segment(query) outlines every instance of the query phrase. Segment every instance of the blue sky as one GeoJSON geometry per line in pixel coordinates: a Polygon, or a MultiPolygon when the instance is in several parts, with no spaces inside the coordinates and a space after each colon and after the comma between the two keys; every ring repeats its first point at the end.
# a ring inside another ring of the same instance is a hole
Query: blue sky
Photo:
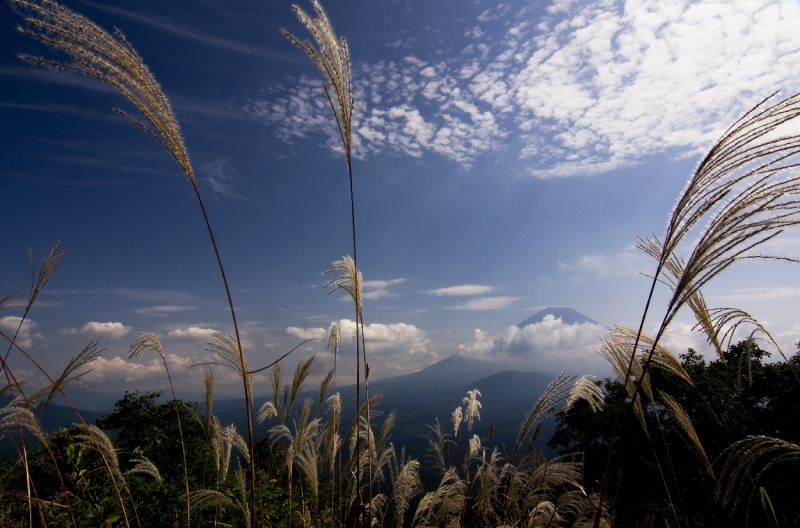
{"type": "MultiPolygon", "coordinates": [[[[662,234],[671,207],[703,152],[740,113],[777,89],[788,95],[799,89],[800,41],[795,28],[800,12],[797,2],[572,1],[536,2],[442,1],[436,2],[359,0],[324,4],[336,31],[347,37],[352,55],[356,102],[354,177],[360,265],[365,277],[365,321],[374,379],[410,372],[458,352],[523,370],[606,374],[609,370],[593,352],[606,328],[549,321],[523,332],[511,327],[545,306],[570,306],[605,325],[636,325],[646,297],[651,262],[634,248],[637,235],[662,234]]],[[[0,94],[2,221],[1,293],[29,287],[28,246],[37,256],[59,238],[68,252],[60,275],[47,287],[23,329],[21,343],[53,373],[94,337],[106,351],[87,380],[108,391],[164,388],[163,374],[153,358],[127,360],[127,348],[141,330],[160,335],[183,394],[199,393],[201,373],[188,365],[209,359],[203,345],[213,331],[231,331],[223,291],[197,203],[179,168],[154,142],[110,110],[131,107],[120,95],[92,80],[23,63],[20,52],[54,58],[55,52],[15,33],[21,15],[5,1],[0,4],[0,94]]],[[[144,59],[170,99],[184,134],[226,265],[252,366],[262,366],[306,337],[322,337],[331,322],[352,320],[352,305],[323,289],[331,262],[351,253],[347,170],[315,65],[278,32],[280,28],[307,37],[288,3],[272,1],[104,2],[77,1],[65,3],[106,28],[119,27],[144,59]]],[[[762,320],[790,353],[800,338],[798,268],[787,265],[743,264],[715,280],[705,292],[711,306],[740,306],[762,320]]],[[[704,344],[688,317],[677,321],[666,343],[677,353],[704,344]]],[[[786,233],[770,249],[797,257],[798,234],[786,233]]],[[[318,354],[317,376],[332,366],[332,356],[319,344],[299,351],[318,354]]],[[[38,378],[31,366],[13,358],[13,368],[36,385],[38,378]]],[[[16,328],[19,308],[0,314],[2,329],[16,328]]],[[[235,394],[236,382],[219,372],[219,392],[235,394]]],[[[347,380],[351,358],[344,356],[340,379],[347,380]]],[[[256,378],[256,393],[268,392],[264,378],[256,378]]]]}

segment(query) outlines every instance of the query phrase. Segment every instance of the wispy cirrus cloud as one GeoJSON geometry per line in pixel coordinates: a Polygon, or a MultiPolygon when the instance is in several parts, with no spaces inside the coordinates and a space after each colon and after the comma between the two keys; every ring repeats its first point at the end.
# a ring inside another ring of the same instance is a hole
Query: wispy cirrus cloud
{"type": "Polygon", "coordinates": [[[279,52],[263,47],[253,46],[246,43],[210,34],[198,28],[192,28],[174,19],[156,15],[144,15],[118,7],[95,3],[84,0],[81,2],[97,9],[140,22],[164,32],[173,34],[203,43],[217,48],[248,55],[269,59],[295,63],[299,62],[297,57],[287,53],[279,52]]]}
{"type": "MultiPolygon", "coordinates": [[[[502,4],[481,13],[468,26],[466,37],[471,42],[457,55],[428,57],[408,56],[400,60],[354,65],[356,101],[354,142],[356,155],[363,157],[382,152],[419,157],[433,153],[468,167],[478,158],[514,146],[531,176],[543,178],[596,174],[633,164],[646,155],[667,152],[680,157],[703,151],[742,112],[779,87],[794,92],[800,85],[794,73],[800,68],[800,40],[795,37],[795,21],[800,19],[800,5],[789,0],[732,3],[715,0],[598,0],[581,3],[554,0],[543,17],[531,20],[529,12],[502,4]]],[[[244,110],[266,120],[286,142],[323,132],[332,151],[341,149],[323,94],[316,79],[303,78],[288,89],[277,87],[267,96],[252,97],[244,110]]]]}
{"type": "Polygon", "coordinates": [[[169,305],[159,305],[157,306],[145,307],[134,310],[134,313],[141,315],[146,315],[163,317],[171,313],[175,313],[187,311],[196,310],[197,306],[169,305]]]}
{"type": "Polygon", "coordinates": [[[484,285],[465,284],[461,285],[426,290],[421,293],[436,296],[463,296],[476,295],[488,293],[494,290],[494,287],[484,285]]]}

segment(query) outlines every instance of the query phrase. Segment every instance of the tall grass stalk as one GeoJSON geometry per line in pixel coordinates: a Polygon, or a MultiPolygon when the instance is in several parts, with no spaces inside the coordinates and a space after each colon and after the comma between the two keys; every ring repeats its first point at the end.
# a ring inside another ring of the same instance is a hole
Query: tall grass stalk
{"type": "MultiPolygon", "coordinates": [[[[154,139],[175,159],[188,179],[197,199],[219,268],[231,316],[240,363],[246,363],[235,311],[223,264],[178,123],[167,98],[139,55],[118,29],[113,36],[81,15],[51,0],[11,0],[32,14],[25,18],[25,26],[18,28],[20,32],[66,53],[72,61],[67,63],[24,55],[23,59],[68,70],[95,78],[115,88],[134,104],[144,118],[144,122],[133,117],[121,109],[115,108],[118,113],[139,127],[154,139]]],[[[254,458],[254,440],[252,418],[252,396],[247,370],[243,370],[242,379],[246,404],[246,416],[251,459],[254,458]]],[[[255,491],[255,469],[250,466],[250,489],[255,491]]],[[[253,493],[253,512],[255,507],[255,493],[253,493]]]]}
{"type": "MultiPolygon", "coordinates": [[[[302,49],[317,65],[323,73],[323,87],[341,138],[349,177],[350,204],[353,253],[353,266],[357,271],[357,245],[352,162],[352,121],[354,102],[352,83],[350,55],[346,39],[337,37],[323,9],[317,0],[312,0],[312,4],[318,18],[312,18],[295,4],[293,8],[302,24],[307,28],[314,38],[316,46],[307,40],[300,40],[285,30],[280,30],[287,38],[302,49]]],[[[356,305],[356,411],[360,410],[360,371],[362,339],[359,323],[364,323],[360,305],[356,305]]],[[[357,481],[358,508],[363,511],[363,500],[360,489],[360,485],[357,481]]],[[[356,458],[360,461],[360,445],[356,445],[356,458]]],[[[364,364],[367,369],[366,356],[364,351],[364,364]]]]}
{"type": "MultiPolygon", "coordinates": [[[[800,176],[795,170],[798,166],[797,156],[800,152],[800,134],[783,134],[780,127],[800,115],[800,93],[768,106],[773,94],[747,112],[728,129],[705,156],[680,196],[671,214],[663,242],[655,238],[657,250],[652,253],[658,261],[633,347],[637,349],[653,297],[655,286],[670,263],[678,261],[682,269],[672,285],[673,292],[642,366],[642,374],[647,373],[659,342],[667,328],[678,312],[708,282],[737,261],[751,258],[797,261],[778,256],[753,253],[757,249],[800,221],[800,176]],[[691,247],[689,256],[684,262],[676,254],[689,234],[697,232],[701,221],[707,221],[691,247]]],[[[612,431],[594,527],[599,528],[602,506],[606,498],[612,466],[612,452],[626,392],[622,392],[612,431]]],[[[626,384],[632,370],[634,358],[632,354],[622,382],[626,384]]],[[[642,388],[643,376],[635,381],[632,402],[642,388]]]]}

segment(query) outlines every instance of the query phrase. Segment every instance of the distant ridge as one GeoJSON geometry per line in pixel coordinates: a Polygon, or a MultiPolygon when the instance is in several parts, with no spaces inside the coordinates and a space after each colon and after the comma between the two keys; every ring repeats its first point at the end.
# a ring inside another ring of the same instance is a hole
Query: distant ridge
{"type": "Polygon", "coordinates": [[[517,325],[520,329],[528,325],[538,323],[544,319],[546,315],[552,315],[556,319],[561,318],[563,323],[568,325],[588,323],[593,324],[600,324],[593,320],[571,308],[567,307],[549,307],[540,311],[517,325]]]}

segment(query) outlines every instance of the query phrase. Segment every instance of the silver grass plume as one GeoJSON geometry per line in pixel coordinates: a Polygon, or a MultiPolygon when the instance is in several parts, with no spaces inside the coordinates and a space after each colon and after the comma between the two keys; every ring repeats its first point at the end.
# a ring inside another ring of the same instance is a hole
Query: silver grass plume
{"type": "Polygon", "coordinates": [[[349,51],[345,38],[338,39],[325,13],[317,0],[311,0],[318,18],[313,19],[297,6],[292,6],[302,24],[307,28],[314,38],[317,47],[307,40],[301,41],[285,30],[280,30],[286,37],[301,48],[318,66],[323,74],[323,86],[339,130],[348,166],[352,157],[352,116],[354,104],[349,51]]]}
{"type": "Polygon", "coordinates": [[[687,444],[694,452],[704,466],[708,474],[714,477],[712,465],[705,451],[688,414],[682,406],[670,395],[659,390],[659,395],[674,422],[674,427],[677,431],[683,437],[687,444]]]}
{"type": "Polygon", "coordinates": [[[140,358],[146,350],[153,350],[163,359],[165,356],[160,342],[155,334],[144,332],[140,332],[139,337],[131,344],[129,352],[130,352],[129,358],[140,358]]]}
{"type": "Polygon", "coordinates": [[[323,403],[325,402],[328,392],[330,391],[333,384],[334,374],[335,376],[335,370],[331,368],[326,375],[320,383],[318,390],[318,395],[317,408],[315,417],[319,417],[322,410],[323,403]]]}
{"type": "Polygon", "coordinates": [[[225,480],[230,466],[230,460],[234,446],[237,450],[248,463],[250,462],[250,453],[247,444],[238,432],[233,424],[229,425],[221,429],[219,433],[220,451],[221,458],[219,467],[220,469],[220,480],[225,480]]]}
{"type": "MultiPolygon", "coordinates": [[[[175,116],[166,96],[141,58],[119,30],[112,35],[84,17],[50,0],[12,0],[17,4],[28,10],[32,15],[25,18],[25,27],[17,28],[20,32],[65,52],[71,58],[68,63],[27,56],[21,58],[83,74],[97,79],[115,88],[134,104],[144,119],[139,120],[120,109],[115,110],[143,130],[161,145],[177,162],[188,179],[196,195],[213,248],[225,290],[236,337],[236,343],[241,364],[245,362],[235,311],[223,265],[196,181],[186,148],[175,116]]],[[[247,406],[246,411],[249,438],[251,450],[254,442],[252,428],[251,407],[247,406]]],[[[242,375],[246,400],[251,406],[252,394],[247,377],[242,375]]],[[[250,468],[251,487],[255,487],[255,470],[250,468]]],[[[187,506],[187,523],[190,521],[187,506]]]]}
{"type": "MultiPolygon", "coordinates": [[[[357,314],[361,315],[363,306],[362,299],[362,289],[363,281],[361,272],[356,269],[355,261],[349,256],[345,256],[339,261],[334,261],[332,264],[333,268],[322,273],[320,276],[340,271],[341,275],[331,280],[325,284],[325,288],[331,287],[329,295],[339,290],[343,290],[348,293],[356,306],[357,314]]],[[[356,320],[356,324],[360,323],[356,320]]]]}
{"type": "Polygon", "coordinates": [[[23,427],[33,434],[38,440],[44,444],[46,443],[45,435],[34,413],[27,407],[19,404],[25,399],[20,396],[11,401],[10,403],[0,409],[0,428],[6,430],[10,430],[16,427],[23,427]]]}
{"type": "Polygon", "coordinates": [[[256,422],[260,424],[270,417],[277,417],[278,415],[277,411],[274,405],[271,401],[266,401],[261,407],[257,413],[256,418],[256,422]]]}
{"type": "Polygon", "coordinates": [[[460,425],[463,420],[463,414],[461,406],[457,406],[452,413],[451,418],[453,424],[454,430],[454,435],[458,438],[460,431],[460,425]]]}
{"type": "Polygon", "coordinates": [[[534,427],[556,412],[555,407],[565,401],[569,397],[570,389],[570,384],[574,381],[575,377],[569,377],[562,373],[548,385],[540,396],[533,408],[527,413],[523,420],[518,432],[513,451],[512,459],[517,460],[521,447],[524,440],[534,427]]]}
{"type": "Polygon", "coordinates": [[[469,432],[472,433],[473,422],[476,417],[480,420],[480,410],[482,405],[477,398],[482,395],[478,389],[474,389],[467,392],[467,396],[462,400],[462,404],[465,404],[464,419],[467,423],[469,432]]]}
{"type": "Polygon", "coordinates": [[[281,388],[282,382],[282,362],[277,362],[273,367],[272,371],[270,374],[270,383],[272,391],[272,399],[273,407],[278,408],[281,388]]]}
{"type": "Polygon", "coordinates": [[[156,466],[146,457],[142,456],[141,458],[134,458],[130,460],[132,463],[137,464],[131,469],[124,473],[126,474],[145,474],[152,477],[159,482],[162,482],[162,478],[156,466]]]}
{"type": "Polygon", "coordinates": [[[458,526],[465,490],[465,484],[454,468],[450,468],[442,478],[436,490],[425,494],[419,503],[412,521],[412,527],[445,526],[458,526]]]}
{"type": "Polygon", "coordinates": [[[703,219],[710,216],[709,222],[701,231],[677,281],[664,321],[668,323],[682,305],[711,279],[734,262],[746,258],[783,258],[749,253],[781,233],[784,229],[800,223],[800,174],[785,175],[797,167],[796,155],[800,152],[800,135],[775,136],[780,126],[800,115],[800,93],[770,106],[766,106],[771,96],[752,109],[730,127],[704,158],[679,199],[672,213],[661,249],[657,279],[664,264],[671,259],[684,238],[703,219]]]}
{"type": "Polygon", "coordinates": [[[435,425],[427,425],[431,429],[432,435],[426,436],[428,443],[427,456],[432,462],[435,469],[443,475],[448,471],[448,465],[445,456],[445,451],[449,445],[455,445],[449,434],[445,433],[437,418],[435,425]]]}
{"type": "Polygon", "coordinates": [[[329,350],[332,346],[334,349],[338,349],[342,342],[342,333],[340,324],[337,322],[333,322],[330,328],[327,346],[329,350]]]}
{"type": "Polygon", "coordinates": [[[90,424],[83,425],[75,424],[76,427],[82,427],[86,432],[77,436],[81,444],[97,450],[107,461],[112,473],[112,479],[116,480],[120,488],[127,489],[127,484],[121,471],[118,458],[117,452],[108,436],[100,429],[94,425],[90,424]]]}
{"type": "Polygon", "coordinates": [[[25,19],[26,28],[19,28],[20,32],[66,52],[71,60],[68,64],[24,55],[24,59],[73,71],[95,78],[115,88],[134,104],[150,125],[146,125],[120,109],[114,109],[146,132],[171,154],[196,189],[196,183],[190,161],[177,121],[166,97],[153,76],[138,54],[118,29],[113,36],[79,14],[50,0],[12,0],[16,3],[30,10],[33,15],[25,19]]]}
{"type": "Polygon", "coordinates": [[[780,464],[800,459],[800,446],[777,438],[762,436],[748,436],[726,448],[718,457],[717,462],[722,461],[717,488],[718,499],[724,508],[736,509],[740,503],[745,502],[748,506],[747,516],[749,519],[749,504],[760,480],[766,471],[780,464]],[[745,493],[749,488],[751,493],[745,493]]]}
{"type": "Polygon", "coordinates": [[[593,412],[600,410],[604,402],[605,394],[598,385],[590,380],[596,376],[590,375],[584,375],[575,382],[567,398],[566,404],[562,412],[566,412],[578,401],[582,400],[588,403],[593,412]]]}
{"type": "Polygon", "coordinates": [[[643,391],[652,402],[653,395],[650,383],[649,374],[643,374],[643,369],[638,357],[633,351],[633,347],[625,335],[615,330],[619,327],[615,327],[611,334],[601,340],[601,345],[598,352],[611,364],[612,369],[619,380],[624,384],[626,395],[632,399],[632,408],[646,435],[650,436],[646,423],[640,394],[636,392],[636,385],[633,379],[638,380],[643,391]]]}
{"type": "MultiPolygon", "coordinates": [[[[697,321],[695,328],[703,331],[708,341],[714,348],[721,360],[726,361],[725,354],[730,347],[735,333],[743,325],[749,325],[754,328],[749,336],[753,337],[757,333],[763,334],[772,346],[780,353],[784,360],[788,360],[779,345],[766,328],[756,319],[742,309],[727,307],[709,309],[701,292],[698,288],[693,295],[687,299],[687,304],[692,311],[697,321]]],[[[663,263],[665,273],[661,281],[674,291],[677,286],[677,282],[684,272],[685,264],[683,260],[674,255],[663,263]]],[[[652,238],[640,237],[637,247],[660,262],[662,249],[661,243],[656,236],[652,238]]]]}
{"type": "Polygon", "coordinates": [[[472,458],[478,457],[482,452],[481,441],[479,436],[476,434],[469,440],[469,457],[472,458]]]}
{"type": "Polygon", "coordinates": [[[29,400],[36,400],[43,396],[46,396],[39,413],[41,415],[54,398],[61,390],[75,385],[87,388],[94,388],[87,384],[82,378],[94,369],[81,370],[96,360],[101,356],[102,350],[97,349],[98,340],[94,340],[87,345],[83,350],[70,360],[58,378],[52,383],[47,385],[28,397],[29,400]]]}
{"type": "Polygon", "coordinates": [[[396,525],[401,528],[405,525],[405,514],[409,506],[410,501],[423,490],[421,481],[419,475],[419,462],[415,460],[406,457],[404,449],[398,458],[393,449],[389,466],[392,484],[392,491],[391,498],[394,510],[394,517],[396,525]]]}
{"type": "Polygon", "coordinates": [[[226,335],[219,333],[214,333],[212,336],[212,341],[206,343],[207,346],[205,350],[216,355],[222,361],[213,363],[232,369],[241,376],[249,379],[249,368],[245,358],[239,354],[236,338],[230,334],[226,335]]]}
{"type": "Polygon", "coordinates": [[[679,359],[663,345],[659,344],[654,344],[654,339],[648,335],[620,325],[615,325],[611,333],[615,335],[623,342],[628,342],[627,347],[632,350],[638,338],[637,353],[640,361],[646,360],[650,351],[653,354],[649,356],[652,365],[668,372],[682,379],[690,385],[694,385],[693,381],[682,365],[679,359]]]}
{"type": "MultiPolygon", "coordinates": [[[[58,240],[49,251],[47,247],[44,248],[42,262],[37,276],[35,272],[36,267],[32,250],[29,247],[29,255],[31,264],[32,280],[25,308],[3,359],[3,363],[0,367],[0,372],[6,369],[5,361],[7,360],[16,340],[29,312],[42,289],[52,278],[61,273],[57,271],[67,251],[60,250],[61,240],[58,240]]],[[[4,308],[16,303],[20,295],[16,292],[12,292],[0,300],[0,308],[4,308]]]]}
{"type": "Polygon", "coordinates": [[[4,297],[0,298],[0,310],[11,307],[16,306],[18,302],[22,299],[22,293],[16,290],[5,295],[4,297]]]}

